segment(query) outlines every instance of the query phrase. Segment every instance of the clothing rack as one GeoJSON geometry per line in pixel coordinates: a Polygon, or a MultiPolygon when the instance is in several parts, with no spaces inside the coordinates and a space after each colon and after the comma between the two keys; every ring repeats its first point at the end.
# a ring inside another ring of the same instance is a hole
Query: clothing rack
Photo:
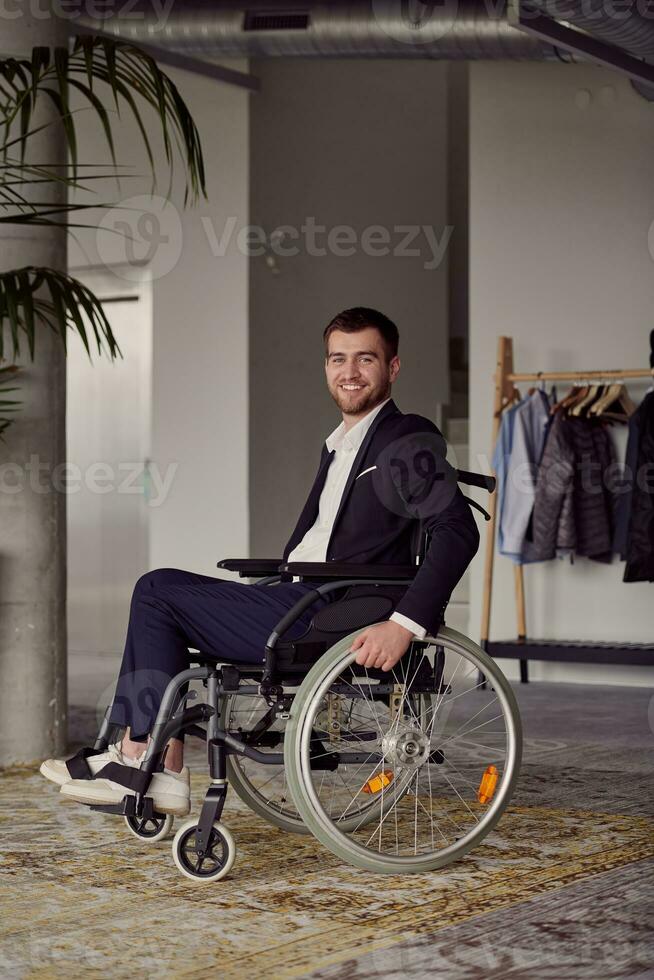
{"type": "MultiPolygon", "coordinates": [[[[517,626],[517,639],[489,641],[497,512],[497,495],[492,493],[489,504],[490,520],[487,527],[481,633],[481,647],[495,658],[510,658],[520,660],[520,678],[522,682],[528,682],[528,659],[534,660],[641,665],[654,665],[654,645],[640,643],[621,644],[612,642],[578,641],[532,639],[527,637],[523,564],[515,564],[514,580],[517,626]]],[[[575,371],[522,373],[514,371],[512,337],[500,336],[498,341],[494,396],[491,457],[497,441],[503,409],[515,399],[515,382],[611,380],[654,377],[654,346],[649,369],[634,369],[598,371],[575,371]]]]}

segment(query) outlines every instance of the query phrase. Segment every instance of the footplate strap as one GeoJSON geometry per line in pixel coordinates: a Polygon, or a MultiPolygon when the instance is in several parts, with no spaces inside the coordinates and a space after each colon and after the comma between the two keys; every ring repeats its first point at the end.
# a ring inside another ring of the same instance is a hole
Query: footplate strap
{"type": "Polygon", "coordinates": [[[74,779],[92,779],[93,775],[86,760],[90,757],[101,753],[101,750],[86,747],[81,749],[74,755],[70,759],[66,760],[66,766],[70,775],[74,779]]]}
{"type": "Polygon", "coordinates": [[[126,787],[136,793],[145,794],[151,780],[153,774],[140,769],[122,765],[115,762],[111,762],[106,765],[96,774],[95,779],[107,779],[126,787]]]}

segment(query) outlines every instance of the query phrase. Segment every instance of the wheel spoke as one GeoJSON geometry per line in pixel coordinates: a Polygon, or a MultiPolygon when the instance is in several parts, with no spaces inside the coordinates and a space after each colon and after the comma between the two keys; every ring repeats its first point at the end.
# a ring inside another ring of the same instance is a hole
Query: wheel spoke
{"type": "Polygon", "coordinates": [[[364,666],[353,674],[350,652],[343,649],[341,672],[335,672],[336,651],[320,682],[318,674],[313,694],[301,692],[298,734],[303,762],[299,776],[301,793],[307,788],[312,809],[300,808],[309,826],[327,846],[363,867],[373,867],[376,859],[388,871],[388,860],[433,862],[444,850],[456,857],[458,840],[465,839],[465,847],[486,833],[487,816],[506,805],[507,792],[500,793],[486,805],[477,801],[479,781],[490,762],[498,767],[501,779],[506,780],[508,760],[515,764],[516,719],[498,670],[490,670],[479,653],[492,692],[485,692],[474,674],[482,668],[466,647],[444,630],[435,647],[432,670],[438,673],[424,684],[421,671],[430,660],[416,641],[411,655],[400,661],[379,693],[374,692],[378,682],[364,666]],[[331,734],[317,754],[310,741],[313,728],[323,731],[331,726],[317,722],[329,694],[337,695],[338,731],[331,734]],[[365,746],[365,754],[355,766],[342,761],[337,769],[328,772],[312,769],[318,760],[334,753],[340,757],[365,746]],[[373,864],[360,864],[364,852],[374,855],[373,864]],[[317,823],[311,816],[322,814],[317,823]]]}

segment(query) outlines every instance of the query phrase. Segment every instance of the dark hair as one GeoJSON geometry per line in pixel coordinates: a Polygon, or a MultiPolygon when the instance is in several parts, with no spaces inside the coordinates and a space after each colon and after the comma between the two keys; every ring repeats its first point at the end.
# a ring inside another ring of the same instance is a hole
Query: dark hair
{"type": "Polygon", "coordinates": [[[350,333],[357,332],[369,327],[377,329],[381,335],[385,345],[388,363],[398,353],[399,339],[398,327],[388,318],[380,312],[370,308],[360,307],[355,307],[342,312],[332,319],[323,332],[323,336],[326,354],[328,350],[328,338],[335,329],[350,333]]]}

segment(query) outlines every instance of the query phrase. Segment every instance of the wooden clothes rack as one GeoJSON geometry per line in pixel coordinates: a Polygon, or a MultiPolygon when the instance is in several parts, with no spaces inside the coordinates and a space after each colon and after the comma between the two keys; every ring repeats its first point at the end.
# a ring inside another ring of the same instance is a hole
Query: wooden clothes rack
{"type": "MultiPolygon", "coordinates": [[[[495,658],[510,658],[520,660],[520,677],[522,682],[528,682],[528,660],[535,660],[638,665],[654,665],[654,645],[640,643],[619,644],[614,642],[532,639],[527,637],[523,564],[515,564],[514,579],[517,626],[516,640],[489,641],[497,512],[497,494],[492,494],[489,503],[490,520],[487,525],[481,634],[481,647],[495,658]]],[[[497,441],[503,409],[515,398],[515,382],[611,380],[647,377],[654,375],[654,367],[647,369],[595,371],[514,373],[512,337],[498,337],[498,344],[493,411],[492,454],[497,441]]]]}

